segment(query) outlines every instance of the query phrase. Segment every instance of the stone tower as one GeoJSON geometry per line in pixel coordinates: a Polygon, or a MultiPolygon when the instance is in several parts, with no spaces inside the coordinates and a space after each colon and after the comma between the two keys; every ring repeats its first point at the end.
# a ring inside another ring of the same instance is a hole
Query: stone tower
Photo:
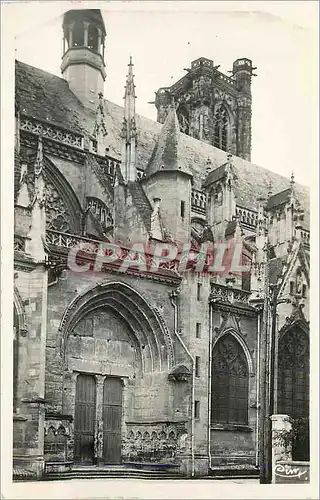
{"type": "Polygon", "coordinates": [[[63,54],[61,68],[62,75],[69,84],[70,88],[85,106],[94,109],[98,106],[99,94],[103,94],[104,83],[106,76],[104,58],[105,40],[106,32],[104,23],[100,9],[86,9],[84,10],[70,10],[64,15],[63,22],[63,54]]]}
{"type": "Polygon", "coordinates": [[[226,76],[218,70],[219,66],[215,66],[213,61],[202,57],[192,62],[191,67],[186,70],[187,74],[170,87],[160,88],[156,93],[155,103],[157,110],[157,121],[164,123],[170,104],[174,98],[181,131],[195,138],[250,161],[251,157],[251,79],[254,69],[251,60],[245,58],[236,60],[233,64],[232,76],[226,76]]]}

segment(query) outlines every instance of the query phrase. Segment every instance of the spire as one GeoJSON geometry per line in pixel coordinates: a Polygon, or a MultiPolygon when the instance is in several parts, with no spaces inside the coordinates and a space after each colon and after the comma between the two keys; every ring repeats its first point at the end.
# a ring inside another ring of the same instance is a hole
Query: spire
{"type": "Polygon", "coordinates": [[[169,171],[181,171],[185,173],[190,174],[189,170],[186,168],[182,168],[182,162],[185,155],[180,149],[181,148],[180,131],[179,123],[175,108],[174,102],[172,102],[169,109],[168,114],[159,135],[158,140],[151,158],[146,170],[146,177],[154,174],[158,171],[164,170],[169,171]]]}
{"type": "Polygon", "coordinates": [[[99,101],[96,110],[95,124],[94,126],[93,135],[97,141],[97,151],[99,155],[105,155],[105,147],[104,138],[107,134],[107,130],[105,120],[105,115],[103,95],[101,91],[98,95],[99,101]]]}
{"type": "Polygon", "coordinates": [[[124,114],[122,130],[122,136],[124,140],[122,163],[122,172],[125,181],[136,181],[136,138],[137,136],[135,110],[135,98],[136,100],[135,90],[132,58],[130,55],[130,60],[128,66],[128,72],[126,80],[124,100],[124,114]]]}

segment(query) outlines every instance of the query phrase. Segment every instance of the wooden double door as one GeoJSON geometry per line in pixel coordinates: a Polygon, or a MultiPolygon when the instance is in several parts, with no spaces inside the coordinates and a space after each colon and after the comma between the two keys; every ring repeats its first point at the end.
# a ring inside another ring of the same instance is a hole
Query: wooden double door
{"type": "Polygon", "coordinates": [[[102,409],[102,418],[103,436],[97,437],[97,423],[98,419],[97,410],[97,386],[95,377],[93,375],[79,374],[77,378],[76,387],[74,430],[74,462],[82,464],[91,464],[95,463],[95,441],[102,438],[103,454],[102,458],[105,464],[121,464],[121,431],[122,409],[122,381],[120,378],[110,377],[105,378],[103,386],[102,409]]]}

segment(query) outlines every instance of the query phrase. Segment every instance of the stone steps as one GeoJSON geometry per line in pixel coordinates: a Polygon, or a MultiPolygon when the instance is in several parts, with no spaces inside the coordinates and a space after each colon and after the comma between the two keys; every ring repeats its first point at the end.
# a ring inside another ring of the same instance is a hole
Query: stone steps
{"type": "Polygon", "coordinates": [[[148,480],[165,479],[183,479],[183,476],[178,472],[167,470],[158,470],[121,467],[107,467],[103,468],[83,467],[78,467],[64,472],[46,473],[43,477],[44,480],[56,480],[89,479],[104,479],[113,478],[150,479],[148,480]]]}
{"type": "Polygon", "coordinates": [[[231,465],[217,466],[213,466],[209,471],[209,476],[213,479],[257,479],[259,476],[259,468],[251,465],[243,464],[244,465],[229,464],[231,465]]]}

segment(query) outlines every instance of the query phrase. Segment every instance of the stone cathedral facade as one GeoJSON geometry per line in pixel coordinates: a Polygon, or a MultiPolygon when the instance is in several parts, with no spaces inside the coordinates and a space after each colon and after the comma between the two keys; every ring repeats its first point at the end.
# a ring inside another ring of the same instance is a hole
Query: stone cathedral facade
{"type": "Polygon", "coordinates": [[[108,35],[100,10],[71,10],[64,15],[61,78],[16,60],[16,123],[14,169],[15,227],[14,231],[13,378],[13,468],[15,476],[71,473],[75,468],[107,466],[157,468],[186,477],[203,476],[241,469],[252,472],[259,468],[260,451],[261,361],[260,356],[262,332],[271,325],[263,323],[263,310],[270,287],[276,288],[280,300],[276,315],[276,412],[296,417],[309,416],[309,213],[308,190],[297,183],[251,163],[251,80],[254,69],[249,58],[235,60],[231,76],[222,74],[212,60],[201,58],[192,62],[185,76],[170,88],[160,88],[156,94],[157,123],[135,113],[136,100],[132,60],[128,66],[123,108],[109,101],[103,94],[108,62],[103,58],[108,35]],[[193,252],[219,241],[235,241],[241,242],[242,258],[248,265],[248,272],[211,275],[188,268],[182,273],[175,260],[161,262],[156,269],[139,267],[133,259],[122,273],[117,262],[105,263],[98,273],[92,272],[95,253],[101,242],[116,242],[122,252],[122,260],[128,258],[130,246],[138,242],[148,246],[161,242],[191,245],[193,252]],[[81,262],[92,270],[75,273],[67,263],[71,250],[87,244],[92,250],[79,252],[81,262]]]}

